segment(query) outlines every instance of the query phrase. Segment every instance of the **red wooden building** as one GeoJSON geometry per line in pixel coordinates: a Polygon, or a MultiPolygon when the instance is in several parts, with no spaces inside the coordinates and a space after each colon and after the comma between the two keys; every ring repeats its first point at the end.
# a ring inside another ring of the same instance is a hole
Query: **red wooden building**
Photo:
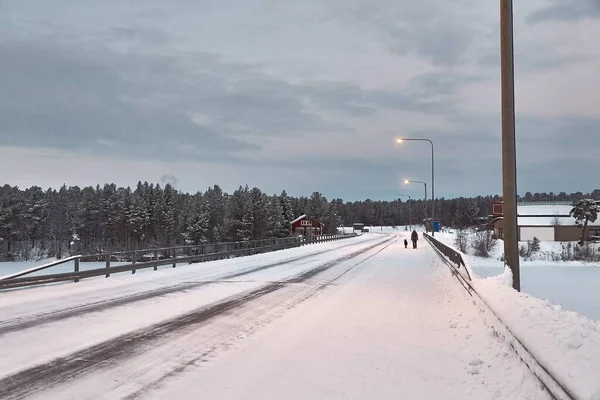
{"type": "Polygon", "coordinates": [[[291,222],[291,232],[304,236],[312,236],[321,235],[323,232],[324,224],[317,220],[308,219],[307,215],[302,215],[291,222]]]}

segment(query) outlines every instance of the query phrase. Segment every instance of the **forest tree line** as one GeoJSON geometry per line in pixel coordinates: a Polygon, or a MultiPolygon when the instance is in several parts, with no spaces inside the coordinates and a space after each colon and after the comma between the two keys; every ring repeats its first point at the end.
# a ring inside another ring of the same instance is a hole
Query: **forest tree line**
{"type": "MultiPolygon", "coordinates": [[[[163,185],[138,182],[136,189],[119,187],[114,184],[92,187],[65,187],[45,190],[36,186],[24,190],[7,185],[0,187],[0,260],[13,259],[32,259],[48,256],[62,257],[69,254],[83,254],[232,241],[243,241],[290,236],[291,220],[303,214],[324,223],[324,233],[333,234],[342,226],[350,226],[356,221],[369,226],[402,226],[422,223],[431,210],[431,199],[427,204],[422,200],[365,201],[346,202],[338,198],[329,200],[320,193],[315,191],[310,197],[292,197],[284,191],[279,194],[266,194],[258,188],[240,187],[229,195],[216,185],[203,192],[192,194],[179,191],[169,184],[163,185]]],[[[439,199],[435,201],[436,215],[442,226],[469,226],[475,224],[478,218],[491,214],[493,202],[500,200],[500,196],[481,196],[473,198],[439,199]]],[[[571,201],[600,195],[598,190],[590,194],[576,193],[527,193],[520,201],[571,201]]]]}

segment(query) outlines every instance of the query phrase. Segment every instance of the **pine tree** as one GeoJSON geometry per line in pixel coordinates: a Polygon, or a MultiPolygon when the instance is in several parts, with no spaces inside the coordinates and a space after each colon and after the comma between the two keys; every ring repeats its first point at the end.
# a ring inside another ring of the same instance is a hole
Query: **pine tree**
{"type": "Polygon", "coordinates": [[[252,219],[252,240],[259,240],[264,238],[267,236],[268,218],[267,196],[259,189],[255,187],[251,190],[250,195],[252,219]]]}
{"type": "Polygon", "coordinates": [[[573,208],[570,212],[570,215],[575,218],[576,222],[582,227],[582,232],[580,238],[580,244],[588,240],[587,235],[587,227],[589,222],[595,222],[597,218],[598,214],[598,207],[593,199],[581,199],[573,208]]]}
{"type": "Polygon", "coordinates": [[[191,201],[184,234],[185,239],[187,244],[197,246],[206,242],[207,240],[208,223],[209,219],[207,202],[200,192],[198,192],[191,201]]]}
{"type": "Polygon", "coordinates": [[[326,198],[319,192],[313,192],[309,201],[306,213],[308,218],[319,221],[323,221],[327,215],[328,209],[328,203],[326,198]]]}
{"type": "Polygon", "coordinates": [[[456,227],[463,228],[471,226],[474,224],[475,219],[479,214],[480,209],[477,203],[474,199],[465,199],[461,198],[459,201],[456,212],[455,221],[456,227]]]}
{"type": "Polygon", "coordinates": [[[223,191],[218,185],[214,185],[214,187],[208,189],[205,195],[207,199],[209,214],[208,240],[211,242],[219,242],[225,234],[223,228],[226,212],[226,205],[223,191]]]}
{"type": "Polygon", "coordinates": [[[254,221],[253,205],[251,197],[247,196],[243,209],[243,215],[241,221],[241,226],[238,228],[237,235],[240,241],[249,241],[253,239],[254,221]]]}
{"type": "Polygon", "coordinates": [[[283,190],[279,198],[282,214],[282,232],[285,232],[284,236],[290,235],[291,231],[291,223],[295,218],[293,213],[293,209],[291,201],[285,190],[283,190]]]}
{"type": "Polygon", "coordinates": [[[284,215],[282,206],[279,196],[274,195],[269,198],[268,211],[268,215],[267,236],[270,237],[278,238],[286,236],[289,231],[284,227],[284,215]]]}
{"type": "Polygon", "coordinates": [[[167,183],[163,191],[157,207],[157,237],[160,247],[169,247],[173,245],[176,239],[176,234],[177,222],[175,206],[176,198],[176,192],[170,184],[167,183]]]}
{"type": "Polygon", "coordinates": [[[228,196],[225,209],[226,209],[224,223],[223,231],[227,240],[234,241],[240,241],[245,239],[241,234],[243,230],[243,220],[245,213],[245,209],[249,194],[248,185],[244,188],[240,187],[230,196],[228,196]]]}
{"type": "Polygon", "coordinates": [[[341,227],[342,223],[341,217],[339,215],[338,210],[336,205],[332,203],[328,206],[327,214],[323,220],[324,226],[324,232],[322,233],[329,234],[336,234],[339,228],[341,227]]]}

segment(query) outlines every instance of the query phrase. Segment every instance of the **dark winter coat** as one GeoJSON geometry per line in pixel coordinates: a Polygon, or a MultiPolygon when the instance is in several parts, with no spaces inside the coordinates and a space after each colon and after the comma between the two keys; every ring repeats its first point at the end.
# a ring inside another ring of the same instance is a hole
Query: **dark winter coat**
{"type": "Polygon", "coordinates": [[[413,241],[417,241],[418,239],[418,235],[416,231],[413,231],[411,235],[411,240],[413,241]]]}

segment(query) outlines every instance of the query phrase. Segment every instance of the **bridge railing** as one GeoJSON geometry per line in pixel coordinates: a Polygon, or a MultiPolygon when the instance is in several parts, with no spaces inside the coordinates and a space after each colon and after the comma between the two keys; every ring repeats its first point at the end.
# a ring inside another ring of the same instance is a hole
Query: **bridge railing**
{"type": "Polygon", "coordinates": [[[426,233],[422,234],[430,244],[434,247],[449,260],[454,263],[455,263],[457,268],[463,267],[466,273],[469,280],[473,280],[468,269],[460,252],[436,239],[432,236],[426,233]]]}
{"type": "Polygon", "coordinates": [[[130,272],[134,275],[137,270],[152,268],[156,271],[161,266],[171,265],[173,269],[178,264],[185,263],[189,264],[251,255],[292,248],[312,244],[328,242],[358,236],[354,234],[339,234],[337,235],[323,235],[310,238],[295,237],[266,239],[254,241],[217,243],[198,246],[181,246],[169,248],[151,249],[81,256],[74,256],[5,276],[0,277],[0,289],[16,288],[42,284],[69,281],[77,282],[82,279],[100,276],[110,277],[113,273],[130,272]],[[26,276],[36,272],[67,263],[73,262],[73,271],[44,275],[26,276]],[[86,261],[98,261],[104,259],[105,267],[80,271],[80,264],[86,261]],[[111,261],[121,256],[132,254],[131,263],[115,266],[111,265],[111,261]],[[191,255],[178,255],[176,250],[193,250],[191,255]]]}

